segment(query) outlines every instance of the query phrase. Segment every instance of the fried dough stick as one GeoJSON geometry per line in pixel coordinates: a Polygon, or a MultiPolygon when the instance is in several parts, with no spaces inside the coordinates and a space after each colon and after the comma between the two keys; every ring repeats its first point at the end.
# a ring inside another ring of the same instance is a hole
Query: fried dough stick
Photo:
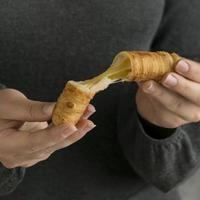
{"type": "Polygon", "coordinates": [[[69,81],[67,82],[63,91],[59,97],[53,112],[52,120],[54,125],[57,125],[65,123],[75,125],[83,114],[91,100],[94,98],[95,94],[107,88],[111,84],[115,83],[119,81],[126,81],[130,82],[137,81],[137,82],[151,80],[160,81],[165,74],[174,71],[175,64],[182,58],[175,53],[170,53],[162,51],[155,52],[135,51],[123,51],[116,55],[111,66],[107,70],[101,74],[91,79],[84,81],[74,82],[76,81],[69,81]]]}

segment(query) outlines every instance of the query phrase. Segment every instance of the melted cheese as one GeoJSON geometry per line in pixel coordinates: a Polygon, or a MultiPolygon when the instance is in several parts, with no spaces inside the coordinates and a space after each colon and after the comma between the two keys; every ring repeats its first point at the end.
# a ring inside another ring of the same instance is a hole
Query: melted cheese
{"type": "Polygon", "coordinates": [[[84,81],[78,82],[83,85],[89,89],[96,93],[105,89],[110,85],[114,83],[122,81],[126,81],[127,79],[128,74],[131,72],[131,67],[130,60],[126,57],[118,57],[113,63],[105,72],[91,79],[84,81]]]}

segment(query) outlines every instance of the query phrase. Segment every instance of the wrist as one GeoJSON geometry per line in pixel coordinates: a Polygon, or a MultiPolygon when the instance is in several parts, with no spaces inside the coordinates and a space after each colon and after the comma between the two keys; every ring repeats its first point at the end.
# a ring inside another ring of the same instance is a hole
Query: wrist
{"type": "Polygon", "coordinates": [[[175,133],[176,129],[177,128],[166,128],[155,125],[145,119],[138,113],[137,114],[140,122],[143,127],[143,128],[147,135],[155,139],[164,139],[168,137],[169,137],[175,133]]]}

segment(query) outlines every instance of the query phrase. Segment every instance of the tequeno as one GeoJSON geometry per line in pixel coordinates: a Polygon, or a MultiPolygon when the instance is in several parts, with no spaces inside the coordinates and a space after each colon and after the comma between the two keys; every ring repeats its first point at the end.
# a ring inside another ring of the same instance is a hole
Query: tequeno
{"type": "Polygon", "coordinates": [[[53,112],[52,120],[55,125],[58,125],[64,123],[75,125],[78,121],[84,112],[88,105],[95,95],[97,93],[107,88],[111,84],[115,83],[119,81],[126,81],[130,82],[137,81],[144,81],[151,80],[160,81],[165,74],[169,72],[174,71],[174,66],[181,58],[180,56],[174,53],[170,53],[161,51],[155,52],[133,51],[123,51],[116,55],[110,67],[106,71],[99,75],[91,79],[84,81],[74,82],[76,81],[69,81],[67,82],[63,91],[59,97],[53,112]]]}

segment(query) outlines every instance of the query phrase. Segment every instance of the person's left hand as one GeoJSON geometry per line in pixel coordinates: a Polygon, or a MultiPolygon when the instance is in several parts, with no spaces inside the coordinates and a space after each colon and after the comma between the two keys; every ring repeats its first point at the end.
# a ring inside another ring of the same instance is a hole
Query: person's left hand
{"type": "Polygon", "coordinates": [[[188,123],[196,122],[200,121],[200,63],[186,59],[181,59],[183,60],[179,61],[175,68],[176,72],[169,73],[162,79],[161,84],[157,83],[154,81],[148,81],[140,85],[140,91],[137,97],[137,101],[140,102],[145,98],[152,102],[155,102],[156,111],[157,115],[157,119],[152,119],[155,115],[153,117],[145,107],[145,103],[141,106],[143,110],[139,109],[139,113],[143,116],[149,121],[157,125],[167,128],[175,128],[188,123]],[[174,119],[164,119],[170,117],[162,116],[163,107],[170,112],[174,119]]]}

